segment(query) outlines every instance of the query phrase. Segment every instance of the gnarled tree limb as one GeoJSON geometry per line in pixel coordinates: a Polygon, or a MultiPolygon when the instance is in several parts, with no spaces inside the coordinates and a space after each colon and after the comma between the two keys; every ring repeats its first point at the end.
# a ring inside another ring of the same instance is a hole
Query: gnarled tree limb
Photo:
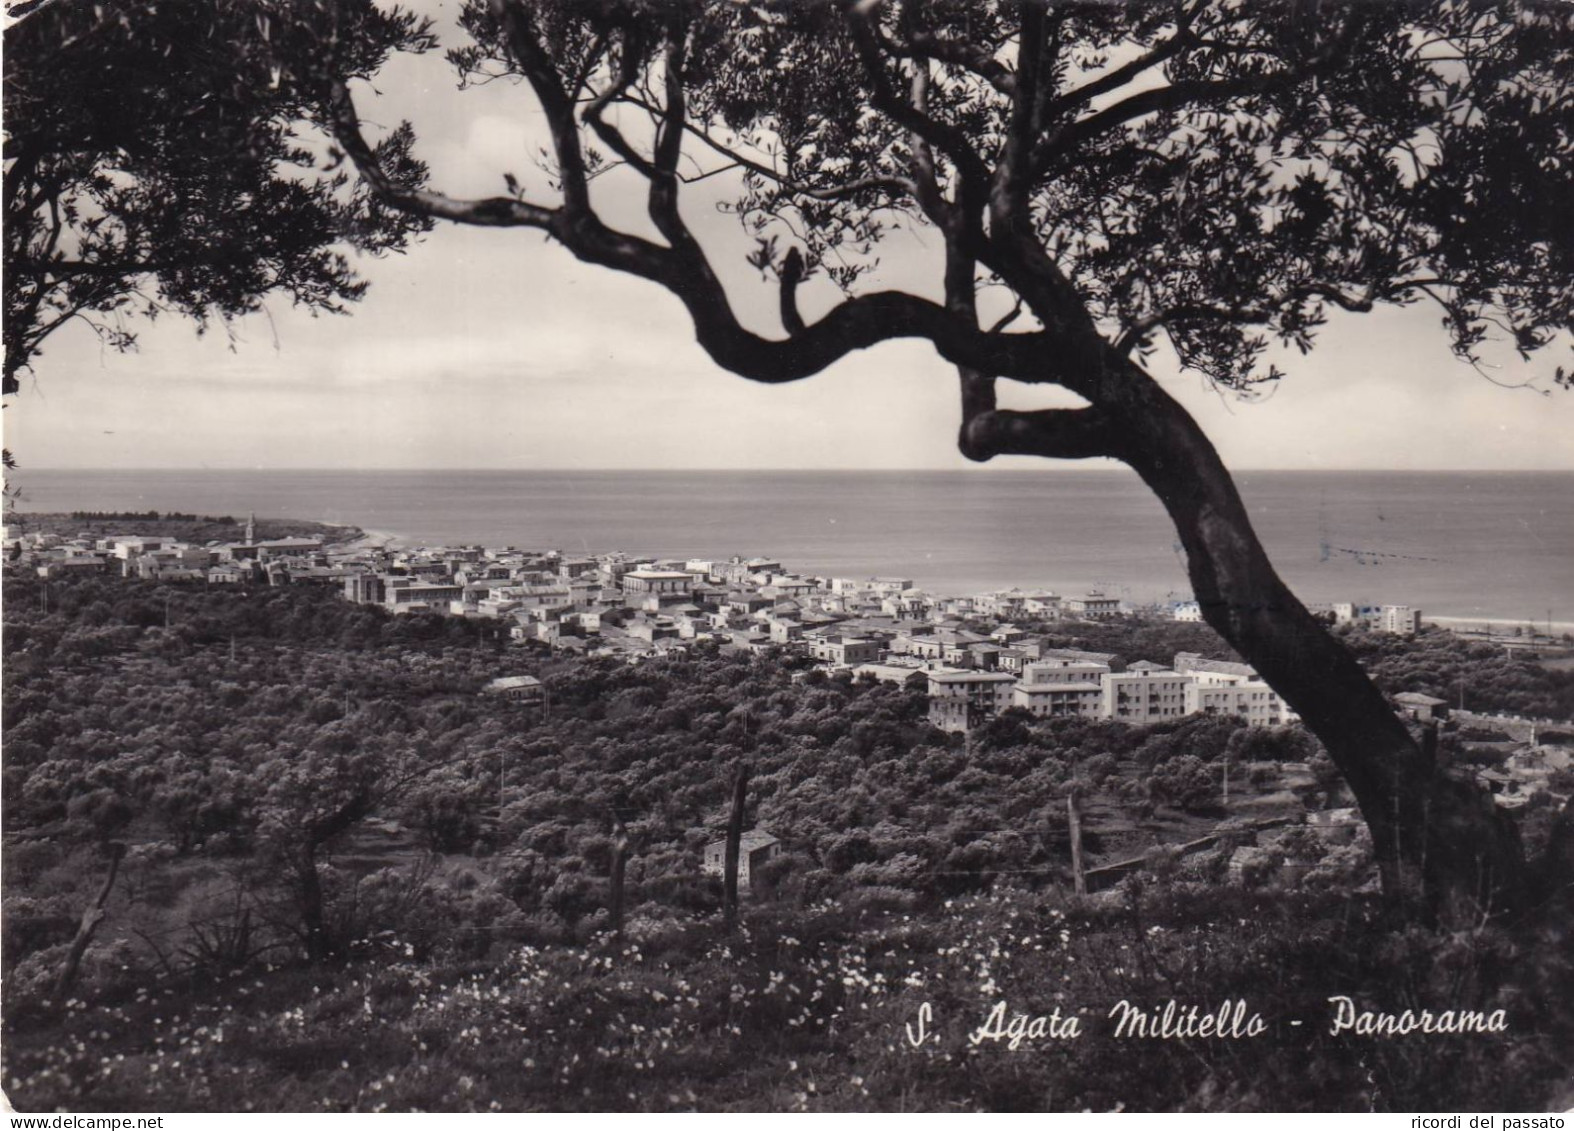
{"type": "Polygon", "coordinates": [[[1056,459],[1121,458],[1121,432],[1101,409],[1090,408],[1029,411],[991,410],[971,417],[963,425],[959,443],[961,452],[971,460],[986,461],[998,455],[1030,455],[1056,459]]]}

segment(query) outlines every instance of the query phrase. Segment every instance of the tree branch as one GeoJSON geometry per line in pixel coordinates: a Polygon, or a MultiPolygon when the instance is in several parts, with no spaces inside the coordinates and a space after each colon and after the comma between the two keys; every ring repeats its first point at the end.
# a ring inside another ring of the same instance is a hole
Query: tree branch
{"type": "MultiPolygon", "coordinates": [[[[686,120],[682,127],[688,134],[731,162],[776,184],[788,192],[821,201],[834,201],[865,191],[881,188],[917,198],[919,186],[904,178],[892,176],[869,176],[838,185],[816,188],[792,180],[778,170],[745,155],[716,139],[705,130],[686,120]]],[[[665,112],[644,99],[625,94],[619,100],[640,108],[659,118],[665,112]]],[[[717,168],[689,178],[686,183],[691,183],[724,171],[717,168]]]]}
{"type": "Polygon", "coordinates": [[[573,214],[589,213],[589,198],[585,164],[575,118],[573,98],[562,86],[554,64],[539,40],[533,23],[524,5],[517,0],[491,0],[491,8],[502,24],[511,50],[542,106],[553,140],[562,182],[565,210],[573,214]]]}
{"type": "Polygon", "coordinates": [[[1031,455],[1055,459],[1122,458],[1118,431],[1103,411],[1092,407],[1024,412],[1005,410],[988,411],[975,416],[963,425],[959,446],[964,455],[975,461],[986,461],[998,455],[1031,455]]]}
{"type": "Polygon", "coordinates": [[[651,177],[656,173],[653,164],[635,150],[618,129],[606,122],[602,116],[606,106],[619,97],[636,80],[639,57],[636,43],[632,42],[630,33],[624,32],[617,74],[605,89],[594,97],[581,115],[582,120],[592,128],[604,143],[644,176],[651,177]]]}
{"type": "Polygon", "coordinates": [[[787,251],[780,275],[780,316],[784,328],[789,335],[798,335],[803,333],[806,327],[796,305],[796,290],[804,275],[804,262],[796,246],[787,251]]]}
{"type": "Polygon", "coordinates": [[[1145,116],[1194,104],[1226,102],[1237,97],[1264,93],[1277,88],[1289,86],[1298,76],[1282,73],[1246,76],[1220,80],[1187,80],[1140,92],[1091,115],[1074,122],[1044,138],[1035,149],[1032,167],[1041,173],[1059,157],[1119,126],[1145,116]]]}
{"type": "Polygon", "coordinates": [[[359,119],[351,96],[343,81],[334,81],[330,88],[327,124],[336,141],[343,147],[362,177],[375,194],[387,204],[409,213],[471,225],[498,227],[531,227],[551,230],[560,210],[531,204],[511,197],[497,197],[474,200],[459,200],[437,193],[401,185],[389,177],[361,132],[359,119]]]}
{"type": "Polygon", "coordinates": [[[1044,12],[1040,4],[1025,0],[1020,5],[1020,35],[1018,79],[1011,105],[1004,146],[996,167],[991,198],[991,235],[998,236],[1005,228],[1026,228],[1030,223],[1027,200],[1032,181],[1030,163],[1038,127],[1039,93],[1043,63],[1045,32],[1044,12]]]}
{"type": "Polygon", "coordinates": [[[957,66],[985,80],[998,91],[1009,96],[1015,93],[1017,82],[1016,76],[991,53],[964,42],[947,39],[922,30],[913,30],[900,39],[886,35],[883,31],[877,32],[880,43],[892,56],[918,60],[933,60],[957,66]]]}
{"type": "Polygon", "coordinates": [[[1175,55],[1182,47],[1194,42],[1191,38],[1190,25],[1196,13],[1183,11],[1177,17],[1177,30],[1171,37],[1156,45],[1143,55],[1046,103],[1043,121],[1047,122],[1066,113],[1086,106],[1097,98],[1129,83],[1143,72],[1175,55]]]}
{"type": "Polygon", "coordinates": [[[897,95],[887,76],[877,34],[877,16],[854,11],[850,16],[850,27],[855,46],[870,84],[872,103],[894,122],[944,153],[957,168],[962,188],[961,208],[964,216],[974,217],[987,197],[991,173],[963,131],[916,109],[911,103],[897,95]]]}
{"type": "MultiPolygon", "coordinates": [[[[1122,355],[1127,355],[1156,329],[1173,323],[1187,321],[1218,321],[1242,324],[1261,324],[1269,322],[1278,311],[1301,299],[1315,297],[1324,299],[1347,311],[1358,313],[1370,312],[1377,299],[1372,293],[1359,297],[1352,297],[1330,285],[1310,284],[1291,290],[1272,305],[1229,306],[1201,303],[1185,303],[1163,309],[1133,323],[1117,339],[1114,349],[1122,355]]],[[[1407,290],[1423,288],[1426,280],[1394,284],[1383,292],[1386,297],[1395,297],[1407,290]]]]}
{"type": "Polygon", "coordinates": [[[1091,361],[1069,349],[1049,350],[1045,333],[985,334],[975,323],[935,303],[900,291],[879,292],[846,300],[784,341],[763,338],[739,325],[723,290],[696,247],[686,254],[609,228],[592,213],[576,215],[507,198],[468,202],[399,185],[387,177],[363,136],[348,92],[341,85],[334,88],[332,128],[372,191],[390,205],[412,213],[469,224],[534,227],[546,230],[580,259],[658,282],[683,302],[694,323],[698,342],[719,365],[745,378],[766,383],[792,382],[819,373],[849,353],[902,337],[929,340],[948,361],[1028,382],[1053,382],[1091,361]]]}

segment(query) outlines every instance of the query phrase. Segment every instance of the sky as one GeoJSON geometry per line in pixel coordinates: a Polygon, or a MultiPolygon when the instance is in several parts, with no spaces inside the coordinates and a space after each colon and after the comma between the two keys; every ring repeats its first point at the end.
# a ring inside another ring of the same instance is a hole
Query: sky
{"type": "MultiPolygon", "coordinates": [[[[348,315],[315,317],[276,298],[259,314],[199,338],[190,323],[172,319],[139,326],[136,353],[107,352],[84,326],[58,332],[3,414],[6,445],[26,468],[975,468],[955,451],[959,399],[955,372],[922,343],[893,342],[849,357],[813,378],[785,386],[760,386],[721,370],[698,348],[680,304],[653,284],[581,263],[537,232],[440,226],[405,254],[356,262],[371,291],[348,315]]],[[[1264,399],[1248,404],[1156,360],[1154,373],[1194,414],[1235,468],[1574,469],[1574,393],[1501,387],[1451,356],[1436,310],[1417,306],[1333,318],[1309,358],[1291,354],[1279,363],[1291,374],[1264,399]]],[[[456,196],[496,195],[513,172],[535,199],[551,200],[544,174],[530,162],[545,133],[527,87],[498,83],[460,93],[445,61],[434,55],[397,61],[356,97],[371,130],[411,118],[436,188],[456,196]]],[[[777,336],[776,289],[743,261],[752,244],[736,220],[715,211],[728,180],[718,176],[693,187],[684,212],[711,255],[740,317],[757,332],[777,336]]],[[[870,285],[901,285],[929,294],[937,284],[933,241],[918,233],[882,246],[882,272],[870,285]]],[[[633,178],[614,173],[595,182],[596,202],[612,221],[649,235],[633,178]]],[[[1077,403],[1052,389],[1001,383],[1002,404],[1017,409],[1077,403]]],[[[1510,386],[1549,373],[1556,361],[1545,355],[1529,366],[1505,365],[1492,376],[1510,386]]],[[[810,280],[800,303],[810,320],[838,297],[827,282],[810,280]]],[[[454,5],[430,0],[445,46],[460,36],[444,27],[454,5]]],[[[1006,456],[989,467],[1041,466],[1041,461],[1006,456]]]]}

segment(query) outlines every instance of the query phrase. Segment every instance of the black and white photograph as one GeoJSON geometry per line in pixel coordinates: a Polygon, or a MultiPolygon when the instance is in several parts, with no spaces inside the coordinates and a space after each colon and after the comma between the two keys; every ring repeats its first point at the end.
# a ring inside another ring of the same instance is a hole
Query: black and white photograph
{"type": "Polygon", "coordinates": [[[1413,1128],[1562,1128],[1574,1091],[1574,3],[1531,0],[13,0],[3,23],[4,531],[0,562],[0,1108],[49,1115],[251,1112],[1391,1113],[1413,1128]]]}

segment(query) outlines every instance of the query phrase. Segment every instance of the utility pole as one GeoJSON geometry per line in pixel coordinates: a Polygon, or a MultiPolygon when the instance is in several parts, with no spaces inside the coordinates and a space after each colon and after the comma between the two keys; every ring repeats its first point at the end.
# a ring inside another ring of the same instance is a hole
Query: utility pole
{"type": "Polygon", "coordinates": [[[741,840],[744,819],[747,787],[747,769],[740,763],[735,775],[726,839],[724,858],[724,918],[726,927],[729,932],[735,928],[738,912],[738,880],[741,840]]]}
{"type": "Polygon", "coordinates": [[[612,816],[613,840],[611,867],[611,902],[610,913],[613,932],[615,937],[621,938],[623,927],[624,889],[628,838],[625,826],[614,809],[612,816]]]}
{"type": "Polygon", "coordinates": [[[1076,788],[1074,784],[1067,796],[1068,826],[1072,861],[1074,892],[1079,895],[1087,895],[1086,880],[1082,852],[1082,844],[1080,818],[1077,801],[1076,788]]]}

